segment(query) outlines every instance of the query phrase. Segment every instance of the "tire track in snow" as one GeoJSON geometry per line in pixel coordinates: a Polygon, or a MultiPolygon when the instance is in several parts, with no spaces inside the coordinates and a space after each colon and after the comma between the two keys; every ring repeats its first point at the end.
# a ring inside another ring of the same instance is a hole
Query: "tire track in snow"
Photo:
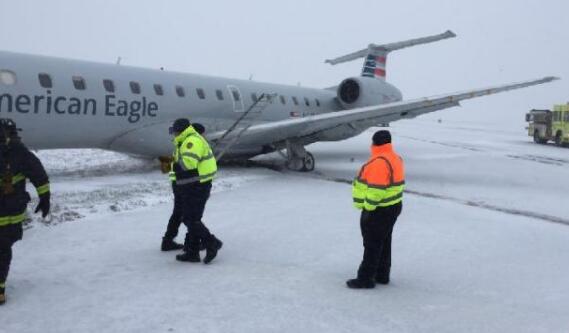
{"type": "MultiPolygon", "coordinates": [[[[505,154],[504,156],[511,159],[527,161],[532,162],[549,165],[561,166],[565,166],[569,165],[569,160],[564,159],[560,158],[554,158],[546,156],[541,155],[523,154],[505,154]]],[[[419,138],[407,136],[399,136],[401,137],[410,140],[438,145],[453,148],[482,153],[483,152],[491,152],[487,147],[483,149],[479,147],[462,143],[445,142],[433,140],[419,138]]]]}
{"type": "MultiPolygon", "coordinates": [[[[474,207],[507,214],[532,218],[552,223],[567,225],[569,226],[569,219],[565,219],[560,217],[529,211],[522,210],[511,208],[507,208],[489,204],[484,202],[466,200],[439,194],[406,189],[405,193],[421,197],[441,200],[461,204],[467,206],[474,207]]],[[[352,180],[337,178],[330,178],[320,175],[319,179],[351,185],[352,184],[352,180]]]]}

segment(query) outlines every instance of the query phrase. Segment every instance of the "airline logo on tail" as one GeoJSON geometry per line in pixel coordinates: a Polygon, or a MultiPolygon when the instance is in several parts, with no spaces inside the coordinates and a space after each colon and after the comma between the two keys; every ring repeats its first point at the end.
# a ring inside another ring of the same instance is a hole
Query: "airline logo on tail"
{"type": "Polygon", "coordinates": [[[450,38],[453,38],[457,36],[450,30],[441,34],[392,43],[383,45],[371,44],[366,48],[332,59],[329,59],[324,62],[334,65],[351,61],[362,58],[365,58],[361,76],[368,77],[381,80],[385,80],[386,76],[386,62],[387,56],[390,52],[418,45],[426,44],[450,38]]]}
{"type": "Polygon", "coordinates": [[[362,76],[367,77],[385,79],[386,75],[386,56],[382,55],[378,56],[372,55],[374,54],[369,54],[364,62],[364,66],[362,70],[362,76]]]}

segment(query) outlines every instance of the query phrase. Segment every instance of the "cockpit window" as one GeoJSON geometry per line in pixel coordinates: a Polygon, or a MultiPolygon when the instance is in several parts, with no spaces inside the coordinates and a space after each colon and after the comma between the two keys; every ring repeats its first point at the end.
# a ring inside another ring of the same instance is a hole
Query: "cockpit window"
{"type": "Polygon", "coordinates": [[[15,85],[17,81],[17,78],[15,73],[11,71],[7,70],[0,70],[0,83],[4,85],[15,85]]]}

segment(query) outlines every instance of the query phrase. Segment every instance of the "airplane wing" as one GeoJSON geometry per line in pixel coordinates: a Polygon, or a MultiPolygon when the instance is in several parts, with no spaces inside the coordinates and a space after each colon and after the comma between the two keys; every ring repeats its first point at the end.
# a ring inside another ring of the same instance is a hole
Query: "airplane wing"
{"type": "MultiPolygon", "coordinates": [[[[412,118],[428,113],[447,108],[458,106],[460,101],[550,82],[559,79],[555,77],[547,77],[540,79],[503,85],[442,95],[354,109],[323,114],[254,125],[242,134],[236,146],[245,145],[272,145],[281,148],[286,140],[293,140],[306,145],[318,141],[320,137],[328,131],[340,130],[347,125],[351,129],[352,137],[354,132],[361,131],[381,123],[387,123],[398,120],[412,118]]],[[[222,131],[208,135],[209,139],[214,141],[222,136],[222,131]]]]}

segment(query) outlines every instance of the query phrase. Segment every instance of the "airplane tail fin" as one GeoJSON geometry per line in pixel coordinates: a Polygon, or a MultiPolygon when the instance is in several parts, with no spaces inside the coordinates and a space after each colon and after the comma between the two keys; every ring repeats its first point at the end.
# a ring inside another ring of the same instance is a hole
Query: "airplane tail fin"
{"type": "Polygon", "coordinates": [[[334,65],[351,61],[361,58],[365,58],[361,75],[364,77],[368,77],[385,80],[386,74],[387,55],[391,52],[397,50],[413,46],[430,43],[450,38],[456,37],[456,34],[449,30],[444,33],[436,35],[413,39],[405,41],[382,45],[370,44],[367,48],[342,56],[333,59],[329,59],[324,62],[334,65]]]}

